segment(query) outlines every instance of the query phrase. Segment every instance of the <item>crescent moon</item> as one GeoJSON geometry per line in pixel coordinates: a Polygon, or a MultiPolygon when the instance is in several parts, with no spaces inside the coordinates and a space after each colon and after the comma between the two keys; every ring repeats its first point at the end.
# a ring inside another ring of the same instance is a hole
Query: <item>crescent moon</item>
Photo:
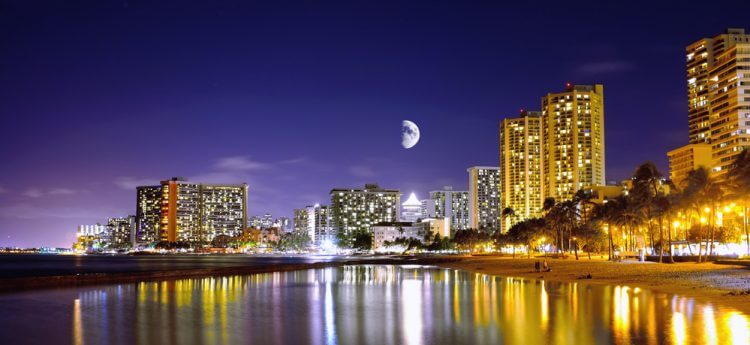
{"type": "Polygon", "coordinates": [[[414,122],[407,120],[403,120],[402,125],[402,148],[408,149],[414,147],[418,142],[420,138],[420,131],[418,127],[414,122]]]}

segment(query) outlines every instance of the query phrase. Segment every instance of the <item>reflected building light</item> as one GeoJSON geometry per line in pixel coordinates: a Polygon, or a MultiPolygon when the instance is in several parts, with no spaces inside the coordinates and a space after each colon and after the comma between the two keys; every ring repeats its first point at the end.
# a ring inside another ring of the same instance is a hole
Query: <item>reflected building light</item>
{"type": "Polygon", "coordinates": [[[73,322],[73,344],[80,345],[84,343],[83,338],[83,330],[81,310],[81,303],[80,299],[74,299],[73,322]]]}
{"type": "Polygon", "coordinates": [[[707,345],[715,345],[718,343],[717,340],[716,321],[714,315],[714,310],[710,305],[706,305],[703,309],[704,337],[703,343],[707,345]]]}
{"type": "Polygon", "coordinates": [[[630,316],[629,287],[625,286],[615,286],[614,303],[614,331],[625,344],[630,342],[629,324],[630,322],[630,316]]]}
{"type": "Polygon", "coordinates": [[[731,344],[750,344],[750,321],[747,316],[735,311],[726,314],[726,320],[727,326],[731,334],[731,344]]]}
{"type": "Polygon", "coordinates": [[[674,344],[681,345],[686,343],[686,323],[684,314],[681,312],[674,312],[672,315],[671,331],[673,339],[674,344]]]}
{"type": "Polygon", "coordinates": [[[335,325],[334,316],[334,303],[332,295],[332,284],[330,281],[330,267],[326,273],[327,278],[325,296],[325,309],[324,307],[325,317],[326,343],[330,345],[337,344],[335,325]]]}
{"type": "Polygon", "coordinates": [[[541,287],[540,300],[541,310],[542,330],[547,330],[549,319],[549,309],[548,311],[549,303],[549,297],[546,290],[545,281],[541,281],[541,287]]]}
{"type": "Polygon", "coordinates": [[[402,296],[401,300],[403,313],[402,326],[405,335],[404,344],[422,344],[423,342],[421,337],[423,325],[422,314],[422,282],[415,280],[404,280],[402,283],[402,296]]]}

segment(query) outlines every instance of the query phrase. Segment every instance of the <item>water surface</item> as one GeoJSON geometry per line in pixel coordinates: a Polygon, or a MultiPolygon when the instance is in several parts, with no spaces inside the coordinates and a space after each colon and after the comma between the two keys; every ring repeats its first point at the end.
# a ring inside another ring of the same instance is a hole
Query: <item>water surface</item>
{"type": "Polygon", "coordinates": [[[558,283],[512,278],[504,278],[439,268],[376,265],[341,267],[254,275],[121,284],[104,286],[32,291],[0,295],[0,343],[177,344],[206,343],[309,344],[603,344],[748,344],[750,340],[750,318],[736,311],[696,302],[689,298],[621,286],[605,286],[576,283],[558,283]]]}

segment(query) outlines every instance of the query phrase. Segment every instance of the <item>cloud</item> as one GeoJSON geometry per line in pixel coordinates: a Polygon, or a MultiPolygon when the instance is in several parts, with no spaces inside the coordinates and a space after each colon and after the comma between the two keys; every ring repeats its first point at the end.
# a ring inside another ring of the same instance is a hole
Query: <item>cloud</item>
{"type": "Polygon", "coordinates": [[[106,219],[105,217],[112,215],[119,214],[116,210],[110,208],[74,207],[39,207],[24,203],[14,205],[0,206],[0,218],[7,219],[38,219],[49,218],[72,219],[79,219],[86,218],[94,220],[106,219]]]}
{"type": "Polygon", "coordinates": [[[74,195],[89,192],[86,190],[80,189],[60,188],[56,188],[51,190],[47,193],[50,195],[74,195]]]}
{"type": "Polygon", "coordinates": [[[114,180],[114,184],[118,186],[123,189],[130,190],[134,189],[139,186],[144,186],[159,185],[159,179],[134,178],[130,177],[120,177],[114,180]]]}
{"type": "Polygon", "coordinates": [[[38,198],[43,196],[44,194],[40,189],[36,188],[31,188],[24,191],[23,195],[32,198],[38,198]]]}
{"type": "Polygon", "coordinates": [[[232,171],[248,171],[263,170],[272,168],[271,164],[255,161],[246,156],[235,156],[231,157],[220,158],[215,165],[215,168],[219,170],[232,171]]]}
{"type": "Polygon", "coordinates": [[[8,190],[1,186],[0,187],[0,194],[4,194],[8,192],[8,190]]]}
{"type": "Polygon", "coordinates": [[[301,157],[299,157],[281,161],[280,164],[295,164],[308,162],[310,160],[309,157],[305,156],[301,157]]]}
{"type": "Polygon", "coordinates": [[[592,62],[588,63],[578,66],[577,71],[584,74],[590,74],[613,73],[622,72],[631,70],[635,68],[635,64],[631,62],[622,60],[613,60],[609,61],[592,62]]]}
{"type": "Polygon", "coordinates": [[[368,178],[376,176],[375,172],[371,167],[363,165],[357,165],[350,167],[350,170],[351,174],[357,177],[364,178],[368,178]]]}
{"type": "Polygon", "coordinates": [[[30,188],[24,191],[23,195],[30,198],[39,198],[45,196],[50,196],[75,195],[79,194],[88,193],[88,190],[83,189],[63,188],[55,188],[48,190],[43,190],[39,188],[30,188]]]}

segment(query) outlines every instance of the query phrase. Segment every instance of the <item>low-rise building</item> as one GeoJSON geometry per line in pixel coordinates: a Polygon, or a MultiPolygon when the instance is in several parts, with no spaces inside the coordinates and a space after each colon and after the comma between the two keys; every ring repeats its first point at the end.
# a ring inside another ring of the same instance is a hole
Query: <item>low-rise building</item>
{"type": "Polygon", "coordinates": [[[392,242],[399,238],[410,238],[424,241],[424,236],[426,233],[426,228],[422,223],[402,222],[382,222],[372,226],[373,234],[373,249],[376,251],[385,247],[385,242],[392,242]]]}

